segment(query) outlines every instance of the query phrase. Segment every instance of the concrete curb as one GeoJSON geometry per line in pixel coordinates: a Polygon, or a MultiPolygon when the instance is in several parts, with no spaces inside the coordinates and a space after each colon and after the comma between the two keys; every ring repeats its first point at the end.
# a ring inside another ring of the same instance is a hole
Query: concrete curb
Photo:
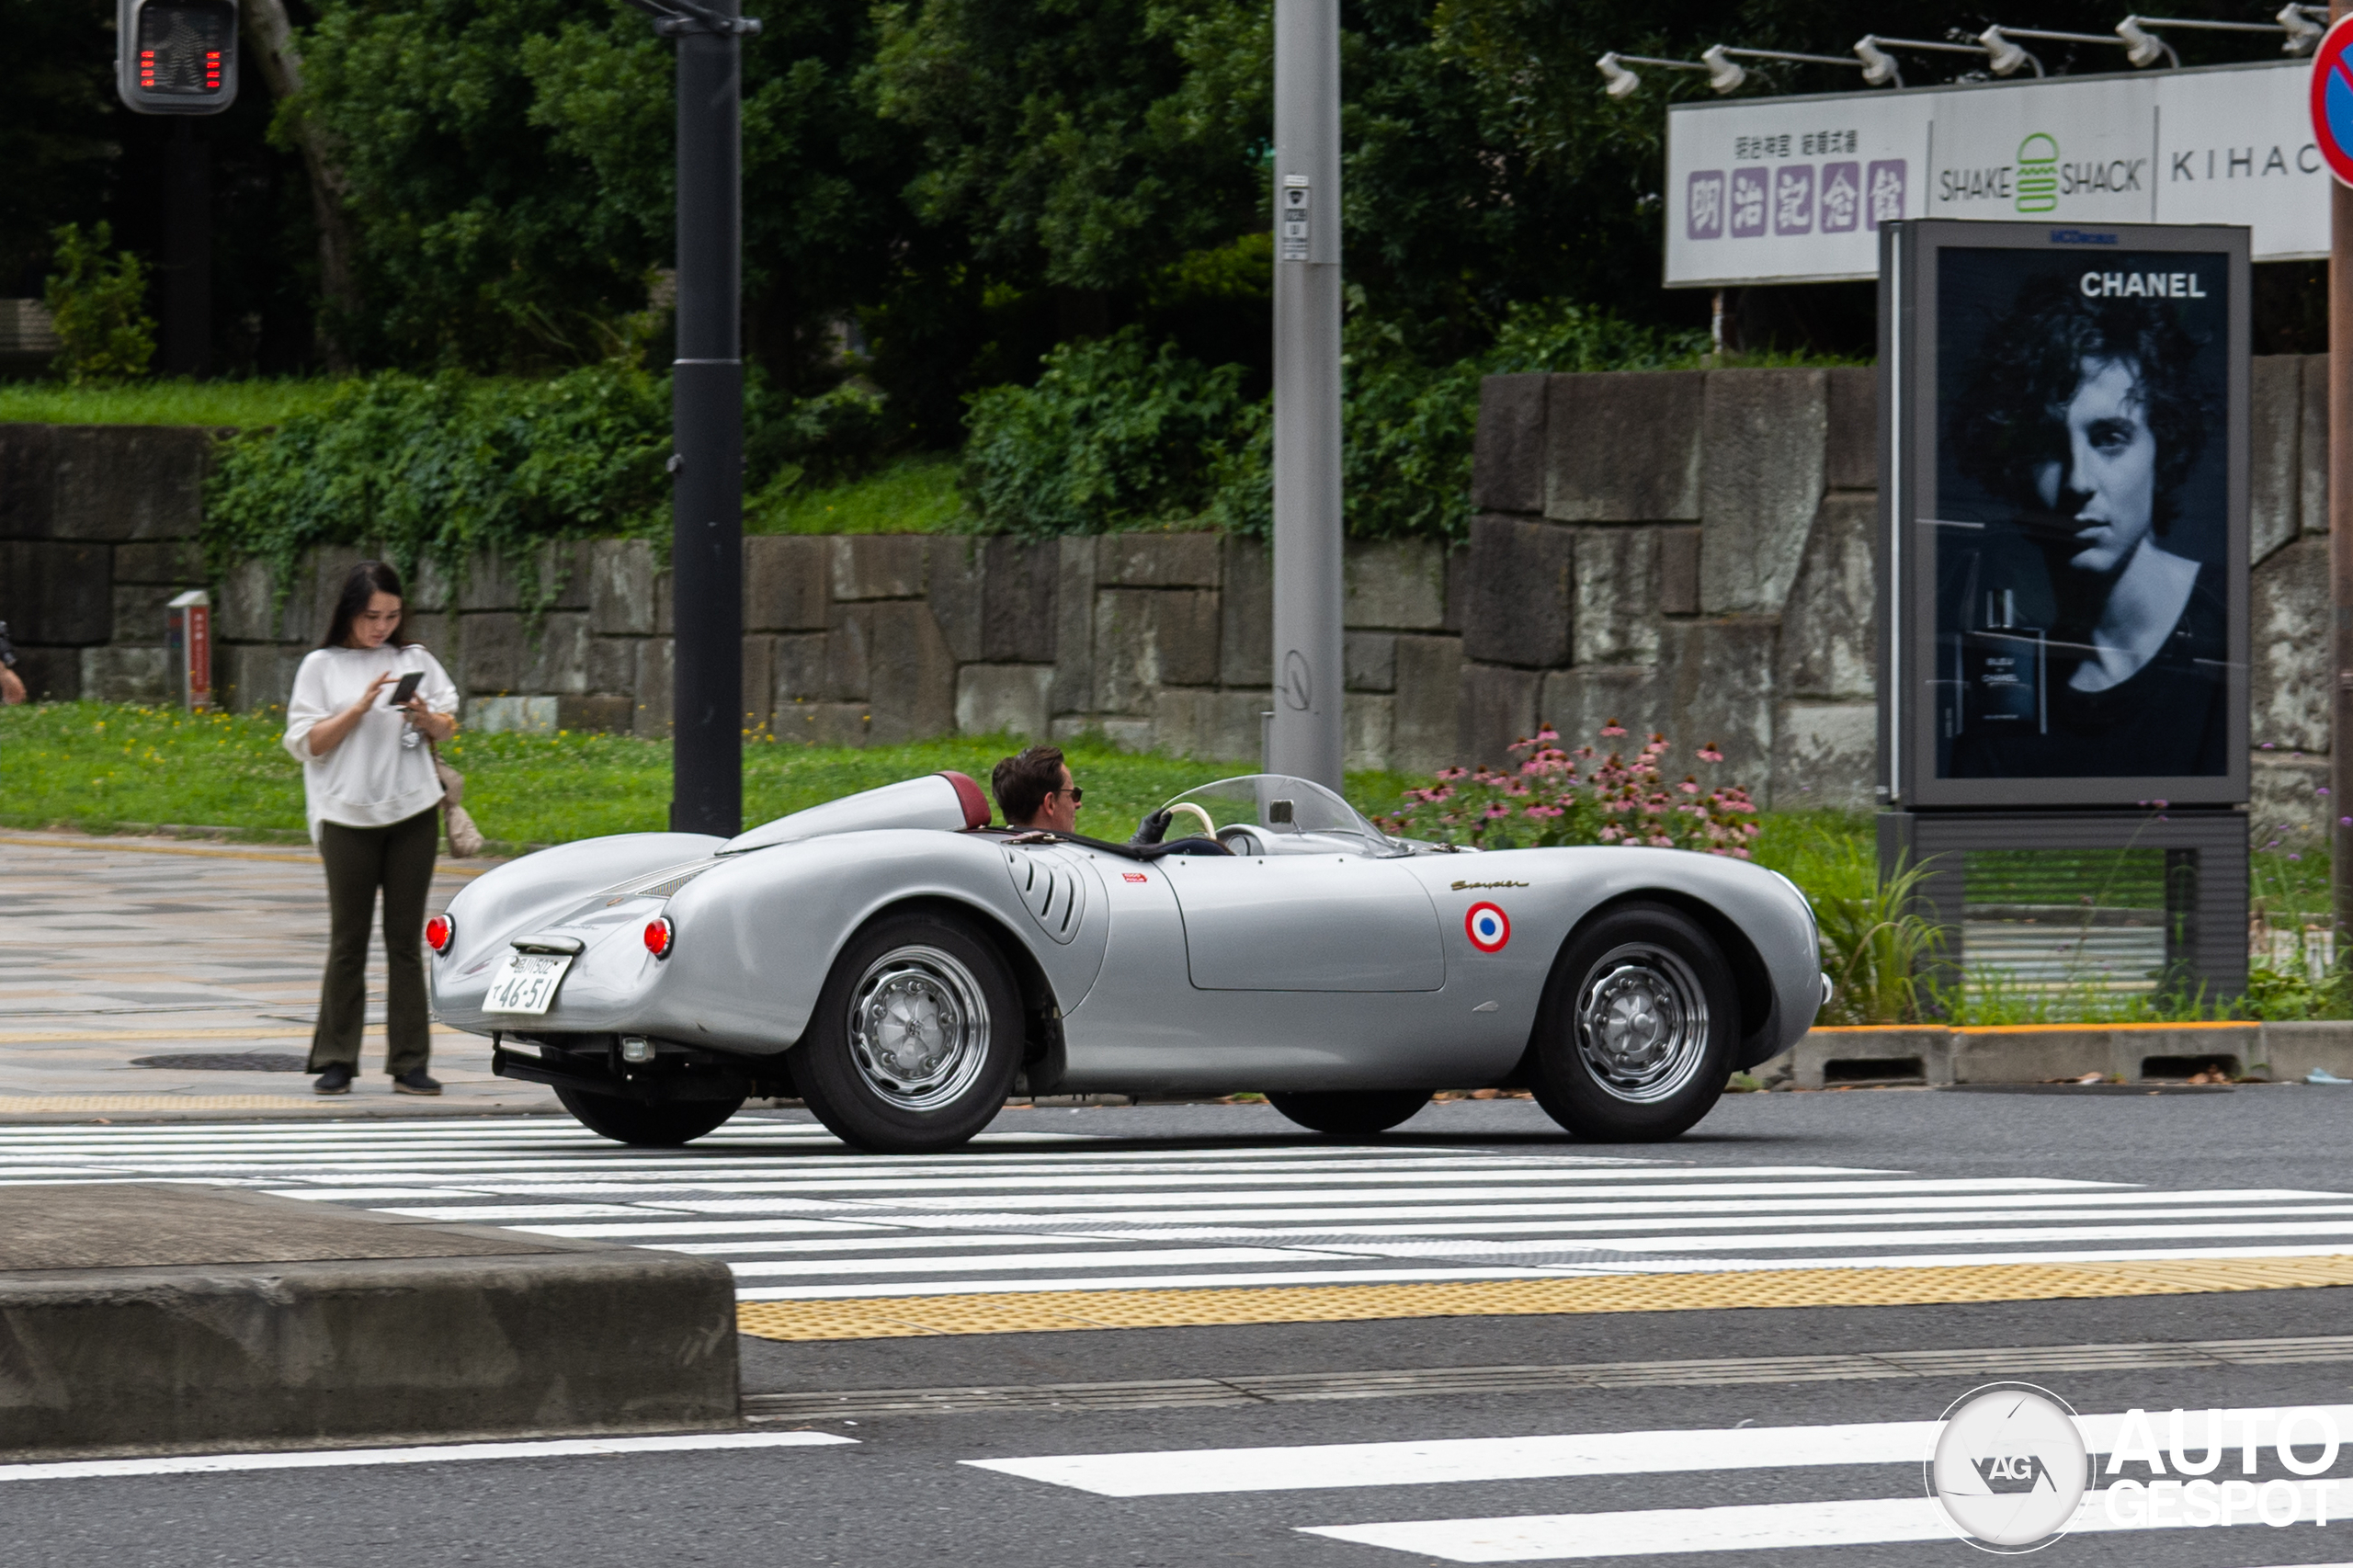
{"type": "Polygon", "coordinates": [[[1757,1070],[1762,1082],[1813,1090],[1847,1083],[1914,1082],[1931,1085],[2042,1083],[2096,1073],[2133,1082],[2188,1077],[2196,1064],[2213,1062],[2235,1075],[2262,1068],[2273,1081],[2299,1080],[2316,1067],[2353,1078],[2353,1021],[2290,1023],[2227,1022],[1955,1028],[1940,1025],[1816,1028],[1791,1051],[1757,1070]]]}
{"type": "MultiPolygon", "coordinates": [[[[412,1225],[324,1206],[264,1199],[285,1207],[266,1217],[297,1260],[0,1271],[0,1460],[56,1459],[425,1441],[661,1433],[736,1426],[740,1419],[733,1278],[717,1260],[469,1227],[412,1225]],[[319,1245],[306,1245],[301,1214],[322,1219],[319,1245]],[[318,1256],[339,1249],[413,1256],[318,1256]]],[[[234,1240],[218,1249],[228,1256],[270,1249],[234,1240]]],[[[220,1195],[223,1201],[253,1206],[258,1194],[220,1195]]]]}

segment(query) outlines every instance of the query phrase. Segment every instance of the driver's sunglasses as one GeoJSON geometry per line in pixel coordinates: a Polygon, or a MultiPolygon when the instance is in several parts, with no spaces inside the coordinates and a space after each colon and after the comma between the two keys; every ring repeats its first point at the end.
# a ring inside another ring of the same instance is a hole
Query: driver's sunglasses
{"type": "Polygon", "coordinates": [[[1073,786],[1066,790],[1059,788],[1049,791],[1049,795],[1067,793],[1074,805],[1083,803],[1084,794],[1083,787],[1073,786]]]}

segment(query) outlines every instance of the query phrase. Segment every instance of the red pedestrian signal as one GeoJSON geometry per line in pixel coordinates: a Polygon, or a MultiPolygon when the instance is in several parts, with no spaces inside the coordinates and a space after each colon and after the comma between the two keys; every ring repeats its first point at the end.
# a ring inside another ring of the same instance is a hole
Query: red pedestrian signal
{"type": "Polygon", "coordinates": [[[238,0],[118,0],[118,91],[124,104],[136,113],[204,115],[221,112],[234,101],[237,90],[238,0]]]}

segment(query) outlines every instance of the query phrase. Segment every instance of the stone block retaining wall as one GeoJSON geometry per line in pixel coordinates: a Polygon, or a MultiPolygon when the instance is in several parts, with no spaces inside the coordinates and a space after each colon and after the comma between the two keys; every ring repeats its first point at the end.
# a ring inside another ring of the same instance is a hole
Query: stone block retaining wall
{"type": "MultiPolygon", "coordinates": [[[[1874,779],[1876,405],[1872,371],[1856,369],[1493,376],[1482,391],[1470,540],[1450,553],[1423,541],[1350,545],[1347,558],[1346,721],[1349,763],[1417,770],[1503,758],[1510,741],[1550,721],[1574,741],[1613,718],[1687,744],[1713,739],[1763,804],[1870,807],[1874,779]]],[[[760,537],[745,541],[745,725],[824,744],[886,743],[955,732],[1065,736],[1096,727],[1123,744],[1211,758],[1254,759],[1269,699],[1271,581],[1265,546],[1208,534],[1127,534],[1039,541],[938,536],[760,537]]],[[[212,433],[199,428],[0,426],[0,600],[38,695],[139,700],[164,695],[164,602],[206,577],[196,542],[212,433]]],[[[535,614],[514,574],[483,560],[455,584],[432,572],[410,587],[415,631],[457,675],[476,727],[667,732],[671,675],[670,588],[642,540],[549,545],[537,563],[553,597],[535,614]]],[[[2253,374],[2253,702],[2259,813],[2315,824],[2326,749],[2325,358],[2258,358],[2253,374]]],[[[257,562],[215,585],[219,687],[233,708],[281,703],[352,551],[322,551],[305,562],[282,606],[257,562]]]]}

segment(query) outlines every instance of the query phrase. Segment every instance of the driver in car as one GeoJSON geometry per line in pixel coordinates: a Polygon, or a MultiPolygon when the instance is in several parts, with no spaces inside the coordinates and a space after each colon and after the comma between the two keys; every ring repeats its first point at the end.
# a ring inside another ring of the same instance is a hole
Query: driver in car
{"type": "Polygon", "coordinates": [[[1038,744],[1000,761],[992,771],[991,789],[1009,827],[1069,835],[1074,833],[1076,815],[1083,801],[1083,789],[1075,785],[1061,749],[1038,744]]]}

